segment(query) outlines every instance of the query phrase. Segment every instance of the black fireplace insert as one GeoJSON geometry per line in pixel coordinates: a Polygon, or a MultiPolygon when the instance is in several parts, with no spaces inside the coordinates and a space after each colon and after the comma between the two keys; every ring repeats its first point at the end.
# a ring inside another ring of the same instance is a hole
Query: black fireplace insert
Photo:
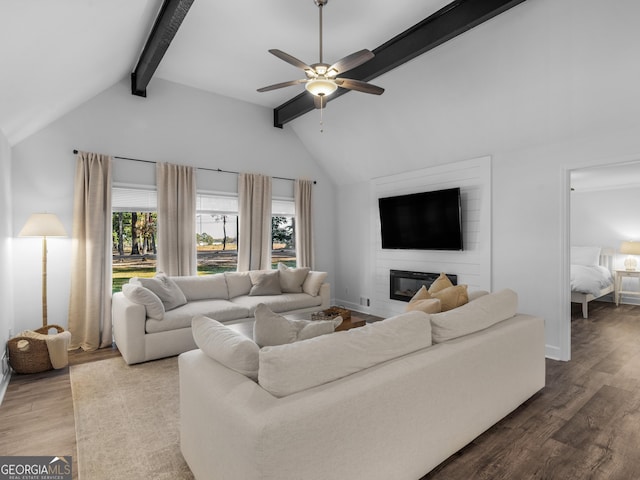
{"type": "MultiPolygon", "coordinates": [[[[394,270],[390,270],[390,298],[402,301],[409,302],[411,299],[423,285],[428,289],[433,282],[439,277],[440,273],[418,272],[394,270]]],[[[457,275],[453,274],[445,274],[455,286],[457,284],[457,275]]]]}

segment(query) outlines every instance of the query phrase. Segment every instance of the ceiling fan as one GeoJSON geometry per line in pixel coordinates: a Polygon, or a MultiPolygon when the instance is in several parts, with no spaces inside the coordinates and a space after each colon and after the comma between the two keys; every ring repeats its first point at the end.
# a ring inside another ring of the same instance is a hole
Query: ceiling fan
{"type": "Polygon", "coordinates": [[[319,62],[309,65],[294,57],[278,49],[271,49],[269,52],[284,61],[304,71],[306,78],[279,83],[257,89],[258,92],[265,92],[294,85],[305,84],[305,89],[313,95],[315,107],[322,109],[326,104],[326,97],[332,94],[338,87],[376,95],[380,95],[384,92],[383,88],[359,80],[344,78],[338,78],[338,76],[364,63],[375,56],[371,51],[364,49],[347,56],[330,65],[323,62],[322,25],[322,10],[329,0],[313,0],[319,9],[319,62]]]}

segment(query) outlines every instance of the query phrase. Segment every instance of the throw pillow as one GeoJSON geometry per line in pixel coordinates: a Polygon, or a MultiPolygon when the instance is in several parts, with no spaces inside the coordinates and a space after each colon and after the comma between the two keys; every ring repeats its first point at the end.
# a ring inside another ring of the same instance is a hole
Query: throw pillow
{"type": "Polygon", "coordinates": [[[327,277],[327,272],[309,271],[305,280],[302,287],[303,288],[303,292],[315,297],[318,295],[321,287],[327,277]]]}
{"type": "Polygon", "coordinates": [[[423,284],[409,302],[406,308],[406,311],[422,311],[426,313],[439,313],[441,310],[441,301],[437,298],[433,298],[429,293],[423,284]]]}
{"type": "Polygon", "coordinates": [[[251,279],[252,285],[249,295],[251,296],[266,295],[278,295],[282,293],[280,285],[279,271],[250,271],[249,274],[251,279]]]}
{"type": "Polygon", "coordinates": [[[258,378],[259,352],[259,346],[250,339],[217,321],[204,316],[195,316],[192,320],[192,332],[196,345],[207,355],[225,366],[254,380],[258,378]]]}
{"type": "Polygon", "coordinates": [[[512,317],[516,314],[518,302],[517,294],[512,290],[506,289],[498,292],[485,295],[465,305],[450,311],[430,315],[433,343],[439,343],[482,330],[502,321],[512,317]]]}
{"type": "Polygon", "coordinates": [[[337,327],[342,323],[342,317],[337,317],[336,319],[323,321],[299,320],[295,320],[289,319],[270,310],[266,305],[261,303],[256,307],[254,315],[255,318],[253,336],[255,341],[260,347],[287,344],[325,334],[334,332],[337,327]]]}
{"type": "Polygon", "coordinates": [[[308,267],[292,268],[282,263],[278,263],[278,269],[280,276],[281,289],[283,293],[301,293],[303,290],[303,284],[310,270],[308,267]]]}
{"type": "Polygon", "coordinates": [[[452,286],[439,291],[432,294],[433,297],[439,299],[441,303],[441,311],[445,312],[446,311],[451,310],[468,303],[467,285],[458,285],[456,286],[452,286]]]}
{"type": "Polygon", "coordinates": [[[130,279],[130,283],[136,284],[147,288],[159,297],[163,304],[165,311],[169,311],[187,303],[186,297],[174,281],[172,280],[163,273],[159,273],[153,278],[147,278],[135,277],[130,279]]]}
{"type": "Polygon", "coordinates": [[[147,317],[159,320],[163,320],[165,309],[163,304],[159,297],[150,290],[142,286],[129,283],[122,285],[122,291],[125,297],[135,303],[145,305],[147,317]]]}
{"type": "Polygon", "coordinates": [[[454,286],[450,280],[445,273],[441,273],[437,279],[432,283],[428,290],[428,292],[432,294],[450,287],[454,286]]]}
{"type": "Polygon", "coordinates": [[[232,299],[239,296],[248,295],[251,289],[252,284],[249,272],[225,272],[224,275],[228,290],[228,298],[232,299]]]}

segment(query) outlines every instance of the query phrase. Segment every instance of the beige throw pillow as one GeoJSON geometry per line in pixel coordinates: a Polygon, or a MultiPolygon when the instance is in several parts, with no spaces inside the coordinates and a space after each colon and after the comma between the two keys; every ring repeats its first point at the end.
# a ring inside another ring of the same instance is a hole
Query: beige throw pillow
{"type": "Polygon", "coordinates": [[[249,274],[251,279],[252,285],[249,295],[251,296],[270,295],[278,295],[282,293],[280,284],[279,271],[250,271],[249,274]]]}
{"type": "Polygon", "coordinates": [[[289,319],[270,310],[266,305],[261,303],[256,308],[254,314],[255,318],[253,335],[255,341],[260,347],[280,345],[307,339],[333,332],[343,321],[342,317],[338,317],[332,320],[321,321],[301,320],[295,320],[289,319]]]}
{"type": "Polygon", "coordinates": [[[303,284],[303,292],[315,297],[318,295],[321,287],[327,277],[327,272],[309,271],[305,280],[303,284]]]}
{"type": "Polygon", "coordinates": [[[412,298],[407,305],[406,311],[421,311],[427,313],[439,313],[441,310],[441,301],[437,298],[433,298],[428,292],[425,286],[423,285],[412,298]]]}
{"type": "Polygon", "coordinates": [[[159,273],[153,278],[147,278],[137,277],[131,278],[129,282],[133,284],[142,286],[150,290],[160,298],[164,306],[165,311],[169,311],[187,303],[186,297],[182,291],[173,280],[168,277],[163,273],[159,273]]]}
{"type": "Polygon", "coordinates": [[[455,286],[452,286],[436,292],[432,294],[433,297],[439,299],[441,303],[441,311],[443,312],[457,308],[468,303],[467,285],[459,285],[455,286]]]}
{"type": "Polygon", "coordinates": [[[280,275],[280,283],[282,292],[287,293],[301,293],[303,290],[303,284],[310,270],[308,267],[292,268],[282,263],[278,263],[278,271],[280,275]]]}
{"type": "Polygon", "coordinates": [[[254,341],[215,320],[200,315],[192,318],[192,331],[195,343],[205,354],[227,367],[257,381],[259,360],[259,347],[254,341]]]}
{"type": "Polygon", "coordinates": [[[450,287],[454,286],[450,280],[445,273],[441,273],[437,279],[432,283],[428,290],[429,293],[433,294],[450,287]]]}
{"type": "MultiPolygon", "coordinates": [[[[410,301],[407,307],[407,311],[419,310],[428,313],[437,313],[447,311],[468,303],[467,285],[461,285],[446,287],[442,289],[436,288],[436,292],[431,292],[423,285],[410,301]]],[[[440,286],[444,284],[446,282],[441,282],[440,286]]],[[[451,283],[446,276],[447,282],[451,283]]]]}
{"type": "Polygon", "coordinates": [[[130,283],[122,285],[122,291],[125,297],[135,303],[144,305],[146,309],[146,316],[158,320],[163,320],[165,309],[163,304],[159,297],[150,290],[142,286],[130,283]]]}

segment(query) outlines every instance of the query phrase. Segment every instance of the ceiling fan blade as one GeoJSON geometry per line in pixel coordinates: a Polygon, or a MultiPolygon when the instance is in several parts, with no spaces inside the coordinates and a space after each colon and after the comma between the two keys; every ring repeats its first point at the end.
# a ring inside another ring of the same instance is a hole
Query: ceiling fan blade
{"type": "Polygon", "coordinates": [[[317,96],[315,95],[313,96],[315,108],[318,109],[325,108],[327,103],[325,96],[317,96]]]}
{"type": "Polygon", "coordinates": [[[334,70],[338,73],[343,73],[356,67],[360,65],[373,58],[374,54],[370,51],[366,49],[364,49],[357,52],[351,54],[339,60],[330,67],[329,66],[329,71],[334,70]]]}
{"type": "Polygon", "coordinates": [[[257,89],[258,92],[265,92],[290,86],[297,85],[303,83],[304,83],[308,80],[305,79],[297,79],[299,80],[294,80],[275,84],[257,89]]]}
{"type": "Polygon", "coordinates": [[[284,61],[294,66],[303,70],[312,70],[311,67],[300,60],[278,49],[270,49],[269,52],[284,61]]]}
{"type": "Polygon", "coordinates": [[[343,88],[349,89],[371,94],[380,95],[384,92],[383,88],[358,80],[338,78],[335,81],[337,85],[343,88]]]}

